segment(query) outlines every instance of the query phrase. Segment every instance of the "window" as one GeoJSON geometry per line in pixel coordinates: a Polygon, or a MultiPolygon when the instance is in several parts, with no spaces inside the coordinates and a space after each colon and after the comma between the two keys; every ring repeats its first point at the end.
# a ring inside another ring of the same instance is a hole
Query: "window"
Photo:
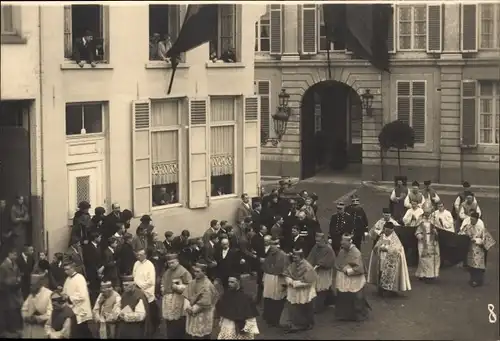
{"type": "Polygon", "coordinates": [[[64,57],[71,60],[82,59],[89,59],[93,57],[94,61],[98,61],[103,62],[109,60],[109,55],[107,37],[108,32],[106,26],[107,22],[107,6],[99,5],[66,5],[64,8],[64,57]],[[92,37],[92,43],[87,45],[82,42],[82,38],[90,33],[92,37]]]}
{"type": "Polygon", "coordinates": [[[319,51],[345,51],[346,47],[344,42],[331,42],[329,43],[327,38],[325,22],[324,23],[323,7],[324,6],[320,5],[317,12],[318,14],[318,23],[319,27],[318,32],[318,41],[319,51]]]}
{"type": "Polygon", "coordinates": [[[210,98],[211,111],[210,112],[210,139],[211,137],[210,150],[211,180],[211,196],[213,197],[231,194],[235,193],[234,183],[235,163],[235,148],[236,116],[236,98],[224,96],[216,96],[210,98]]]}
{"type": "Polygon", "coordinates": [[[14,19],[13,10],[13,6],[11,5],[3,5],[2,3],[1,8],[1,34],[15,34],[14,19]]]}
{"type": "Polygon", "coordinates": [[[479,4],[479,17],[480,23],[479,27],[480,43],[480,49],[496,49],[500,48],[500,4],[479,4]]]}
{"type": "Polygon", "coordinates": [[[164,60],[159,52],[159,46],[163,46],[165,50],[164,53],[168,51],[177,38],[180,30],[180,9],[179,5],[174,5],[159,4],[155,5],[149,5],[149,60],[164,60]]]}
{"type": "Polygon", "coordinates": [[[500,82],[486,81],[478,81],[479,89],[479,106],[478,110],[479,114],[479,144],[499,144],[500,114],[500,82]]]}
{"type": "Polygon", "coordinates": [[[66,106],[66,135],[82,135],[103,133],[103,103],[68,103],[66,106]]]}
{"type": "Polygon", "coordinates": [[[173,204],[179,203],[179,177],[180,149],[181,105],[181,101],[177,99],[170,100],[151,101],[151,138],[152,192],[152,207],[161,207],[173,204]]]}
{"type": "Polygon", "coordinates": [[[426,50],[426,33],[427,9],[426,5],[420,5],[410,6],[404,5],[406,6],[398,6],[398,28],[399,50],[426,50]]]}
{"type": "Polygon", "coordinates": [[[217,39],[210,42],[210,60],[218,59],[228,62],[236,62],[237,51],[236,50],[237,37],[236,16],[236,5],[218,5],[217,26],[217,39]]]}
{"type": "Polygon", "coordinates": [[[270,52],[270,10],[268,5],[267,10],[265,14],[256,22],[255,29],[255,52],[270,52]]]}
{"type": "Polygon", "coordinates": [[[397,81],[397,113],[398,119],[408,124],[413,128],[415,135],[415,144],[421,144],[425,143],[426,108],[426,81],[397,81]]]}

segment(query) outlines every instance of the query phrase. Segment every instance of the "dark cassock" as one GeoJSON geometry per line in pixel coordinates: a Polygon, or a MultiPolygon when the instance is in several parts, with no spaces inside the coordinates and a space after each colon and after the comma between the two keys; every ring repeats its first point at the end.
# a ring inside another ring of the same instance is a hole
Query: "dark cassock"
{"type": "Polygon", "coordinates": [[[161,282],[161,290],[163,295],[162,302],[162,310],[163,318],[166,322],[167,336],[168,339],[181,339],[185,338],[185,331],[186,319],[184,309],[184,297],[182,294],[186,287],[192,280],[192,275],[186,268],[179,264],[179,260],[177,254],[169,254],[166,258],[168,267],[163,276],[161,282]]]}
{"type": "Polygon", "coordinates": [[[98,297],[92,311],[94,321],[98,327],[99,337],[101,339],[114,339],[116,335],[116,326],[121,310],[121,296],[115,290],[111,281],[103,281],[101,284],[101,292],[98,297]]]}
{"type": "Polygon", "coordinates": [[[332,215],[329,226],[329,239],[331,239],[331,243],[332,247],[336,254],[338,254],[340,247],[340,242],[343,234],[347,233],[351,233],[354,227],[354,223],[351,215],[344,211],[345,206],[346,205],[342,202],[337,203],[337,208],[338,212],[336,214],[332,215]]]}
{"type": "Polygon", "coordinates": [[[316,291],[315,287],[317,279],[317,275],[312,265],[305,259],[303,250],[293,250],[292,262],[285,271],[284,275],[287,286],[287,299],[280,324],[284,324],[288,333],[297,332],[312,329],[314,324],[314,299],[316,296],[316,291]]]}
{"type": "Polygon", "coordinates": [[[186,313],[186,333],[188,338],[195,339],[209,339],[213,331],[213,327],[215,307],[218,297],[218,293],[216,288],[205,274],[208,268],[207,264],[199,262],[193,266],[194,278],[187,286],[183,294],[185,301],[184,305],[186,313]]]}
{"type": "Polygon", "coordinates": [[[358,197],[352,197],[352,204],[346,208],[346,213],[350,214],[353,220],[353,225],[354,227],[352,232],[353,236],[353,242],[359,250],[361,248],[361,244],[364,238],[366,232],[368,232],[367,227],[369,223],[365,212],[363,208],[360,204],[360,201],[358,197]]]}
{"type": "Polygon", "coordinates": [[[151,328],[151,323],[148,310],[149,306],[148,301],[142,290],[134,284],[133,276],[122,276],[123,289],[123,293],[121,297],[121,303],[119,317],[117,325],[116,338],[119,339],[137,339],[146,338],[151,328]]]}
{"type": "Polygon", "coordinates": [[[402,219],[406,211],[404,204],[405,199],[408,194],[408,189],[406,185],[407,180],[405,176],[395,176],[395,186],[390,196],[389,205],[390,212],[392,217],[400,224],[402,224],[402,219]]]}
{"type": "Polygon", "coordinates": [[[400,292],[411,290],[411,284],[404,249],[402,244],[397,235],[394,231],[394,227],[393,223],[389,222],[384,225],[384,230],[381,234],[377,242],[371,252],[368,273],[368,282],[377,286],[380,296],[389,293],[393,294],[400,292]]]}
{"type": "Polygon", "coordinates": [[[220,330],[217,339],[220,340],[224,339],[233,340],[253,340],[259,332],[256,318],[259,314],[256,306],[251,297],[244,292],[241,285],[241,279],[239,274],[230,274],[228,281],[228,291],[226,289],[216,305],[216,309],[217,313],[220,318],[220,330]]]}
{"type": "Polygon", "coordinates": [[[463,186],[463,190],[458,193],[454,202],[452,212],[451,212],[454,219],[454,220],[458,220],[459,218],[459,213],[461,205],[465,200],[466,196],[466,193],[470,191],[470,184],[466,181],[464,181],[462,185],[463,186]]]}
{"type": "Polygon", "coordinates": [[[45,331],[48,339],[68,339],[77,338],[75,330],[77,324],[76,317],[73,311],[67,303],[66,299],[62,297],[59,292],[53,292],[51,298],[52,312],[45,326],[45,331]]]}
{"type": "Polygon", "coordinates": [[[336,259],[335,265],[336,271],[335,287],[336,289],[336,299],[335,314],[337,319],[347,321],[361,321],[366,319],[371,309],[366,299],[364,292],[364,288],[366,284],[366,270],[361,252],[353,243],[350,235],[344,235],[341,242],[341,249],[336,259]]]}
{"type": "Polygon", "coordinates": [[[315,236],[316,243],[309,254],[307,260],[314,268],[317,274],[316,289],[317,296],[315,299],[315,312],[322,312],[327,306],[328,301],[331,294],[335,262],[335,253],[329,244],[324,233],[318,231],[315,236]]]}
{"type": "Polygon", "coordinates": [[[287,291],[284,273],[290,263],[289,255],[279,248],[279,240],[273,240],[262,266],[263,272],[263,319],[270,327],[278,327],[280,319],[285,303],[285,299],[287,291]]]}

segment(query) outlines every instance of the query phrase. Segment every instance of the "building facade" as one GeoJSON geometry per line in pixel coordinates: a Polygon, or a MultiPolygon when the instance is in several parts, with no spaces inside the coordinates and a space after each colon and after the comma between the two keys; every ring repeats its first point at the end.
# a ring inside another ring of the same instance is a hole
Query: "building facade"
{"type": "Polygon", "coordinates": [[[94,208],[102,205],[108,212],[114,202],[133,211],[135,218],[132,224],[134,230],[141,215],[150,214],[159,233],[169,230],[179,233],[185,228],[199,234],[206,229],[211,219],[232,220],[241,194],[257,195],[260,187],[259,97],[254,95],[254,24],[265,11],[265,6],[219,5],[217,39],[192,50],[184,55],[176,72],[171,93],[166,95],[172,72],[170,64],[151,55],[154,36],[175,41],[188,5],[122,5],[10,6],[2,4],[2,102],[9,100],[30,100],[29,144],[35,152],[31,154],[30,194],[41,199],[39,212],[33,211],[33,232],[34,242],[49,249],[51,254],[64,249],[68,244],[70,223],[79,202],[87,199],[94,208]],[[85,62],[82,67],[75,62],[75,42],[91,30],[96,43],[95,66],[85,62]],[[228,48],[235,52],[235,62],[212,62],[209,57],[211,49],[220,57],[228,48]],[[10,34],[4,27],[5,18],[18,29],[10,40],[3,39],[10,34]]]}
{"type": "Polygon", "coordinates": [[[366,180],[392,180],[397,171],[397,151],[390,151],[381,157],[377,136],[384,125],[396,119],[408,122],[415,132],[415,147],[401,152],[402,171],[410,179],[447,183],[459,183],[464,180],[480,185],[498,185],[500,108],[500,5],[495,3],[483,4],[445,4],[393,6],[393,18],[388,40],[390,55],[390,73],[378,71],[365,61],[357,59],[341,44],[327,41],[321,7],[316,5],[271,5],[256,25],[255,54],[255,66],[256,94],[261,98],[262,176],[289,176],[305,178],[312,176],[326,163],[328,167],[339,168],[335,160],[346,158],[349,164],[348,169],[359,169],[359,176],[366,180]],[[282,87],[289,93],[292,113],[286,134],[276,146],[266,141],[266,137],[273,138],[273,110],[279,101],[277,95],[282,87]],[[372,115],[362,108],[361,96],[368,89],[373,96],[372,115]]]}

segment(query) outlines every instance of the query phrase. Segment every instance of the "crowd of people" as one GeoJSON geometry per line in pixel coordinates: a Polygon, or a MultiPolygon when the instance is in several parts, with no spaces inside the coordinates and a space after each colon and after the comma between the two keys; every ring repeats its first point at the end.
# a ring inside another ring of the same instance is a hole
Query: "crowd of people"
{"type": "Polygon", "coordinates": [[[70,242],[66,252],[55,254],[51,263],[45,251],[36,253],[31,245],[10,245],[7,257],[0,266],[0,336],[36,338],[154,338],[165,326],[167,339],[199,338],[208,339],[216,332],[218,339],[253,339],[259,332],[257,319],[262,304],[262,320],[271,328],[282,328],[286,334],[314,329],[314,316],[334,304],[336,318],[345,321],[362,321],[368,317],[370,309],[364,290],[367,283],[375,284],[381,296],[392,296],[411,289],[407,257],[415,253],[418,264],[415,276],[429,284],[438,276],[444,259],[440,253],[440,235],[450,233],[467,242],[466,256],[461,259],[470,273],[470,285],[482,286],[487,252],[495,242],[480,219],[481,211],[468,183],[464,183],[464,191],[458,194],[451,213],[446,209],[430,183],[426,181],[422,190],[416,181],[409,190],[403,178],[398,178],[389,199],[389,207],[383,209],[383,217],[370,228],[367,217],[358,197],[352,196],[350,205],[338,201],[337,212],[331,217],[328,233],[323,232],[317,217],[319,196],[304,190],[297,194],[289,183],[281,181],[279,187],[254,199],[243,193],[232,225],[225,221],[212,220],[202,237],[192,237],[190,231],[184,229],[178,237],[168,230],[161,241],[149,215],[143,215],[133,235],[130,224],[133,214],[115,203],[107,216],[103,207],[94,208],[94,217],[89,215],[90,203],[81,202],[73,220],[70,242]],[[374,242],[368,267],[362,262],[361,245],[367,236],[374,242]],[[256,295],[250,296],[243,290],[242,279],[249,276],[256,279],[256,295]],[[417,244],[408,243],[402,231],[410,231],[417,244]]]}

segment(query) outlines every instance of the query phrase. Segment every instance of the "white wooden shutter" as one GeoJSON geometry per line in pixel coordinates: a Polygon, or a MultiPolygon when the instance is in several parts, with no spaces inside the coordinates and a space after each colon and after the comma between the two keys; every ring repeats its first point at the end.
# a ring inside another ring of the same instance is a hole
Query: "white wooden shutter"
{"type": "Polygon", "coordinates": [[[442,7],[441,3],[436,5],[427,5],[427,16],[426,45],[428,53],[442,53],[442,7]]]}
{"type": "Polygon", "coordinates": [[[270,55],[282,55],[283,28],[283,5],[275,5],[271,4],[270,7],[270,55]]]}
{"type": "Polygon", "coordinates": [[[392,11],[391,18],[389,22],[388,34],[387,45],[389,54],[390,53],[395,53],[396,51],[396,26],[397,26],[395,21],[396,15],[396,9],[395,5],[392,5],[392,11]]]}
{"type": "Polygon", "coordinates": [[[413,81],[411,84],[412,99],[411,108],[411,125],[414,131],[415,135],[415,143],[425,143],[426,121],[426,81],[413,81]]]}
{"type": "Polygon", "coordinates": [[[476,80],[462,80],[461,99],[462,99],[461,108],[460,133],[461,139],[460,144],[462,148],[473,148],[477,146],[478,135],[477,132],[477,107],[476,98],[478,86],[476,80]]]}
{"type": "Polygon", "coordinates": [[[317,5],[313,4],[303,4],[302,7],[302,32],[301,53],[304,55],[312,55],[317,54],[317,36],[318,32],[317,9],[317,5]]]}
{"type": "Polygon", "coordinates": [[[208,108],[207,99],[189,99],[189,127],[188,138],[189,160],[189,172],[188,176],[189,180],[189,191],[188,204],[189,208],[203,208],[208,206],[210,194],[210,174],[209,153],[210,143],[208,117],[208,108]]]}
{"type": "Polygon", "coordinates": [[[152,200],[151,161],[151,148],[150,119],[151,105],[149,100],[138,100],[133,102],[133,115],[132,119],[133,123],[132,153],[133,165],[133,210],[134,216],[140,216],[144,214],[149,214],[152,200]]]}
{"type": "Polygon", "coordinates": [[[72,39],[72,6],[70,5],[64,5],[64,58],[68,59],[72,58],[72,50],[73,46],[72,39]]]}
{"type": "Polygon", "coordinates": [[[243,181],[243,192],[248,194],[251,197],[255,197],[259,195],[260,189],[260,147],[259,110],[260,106],[259,101],[259,96],[247,96],[244,100],[244,116],[243,139],[243,144],[244,148],[243,153],[243,168],[244,172],[243,181]]]}
{"type": "Polygon", "coordinates": [[[402,121],[410,125],[411,124],[410,119],[410,81],[397,81],[397,118],[402,121]]]}
{"type": "Polygon", "coordinates": [[[470,53],[478,51],[478,26],[479,22],[478,13],[478,9],[476,4],[461,4],[461,46],[462,52],[470,53]]]}

